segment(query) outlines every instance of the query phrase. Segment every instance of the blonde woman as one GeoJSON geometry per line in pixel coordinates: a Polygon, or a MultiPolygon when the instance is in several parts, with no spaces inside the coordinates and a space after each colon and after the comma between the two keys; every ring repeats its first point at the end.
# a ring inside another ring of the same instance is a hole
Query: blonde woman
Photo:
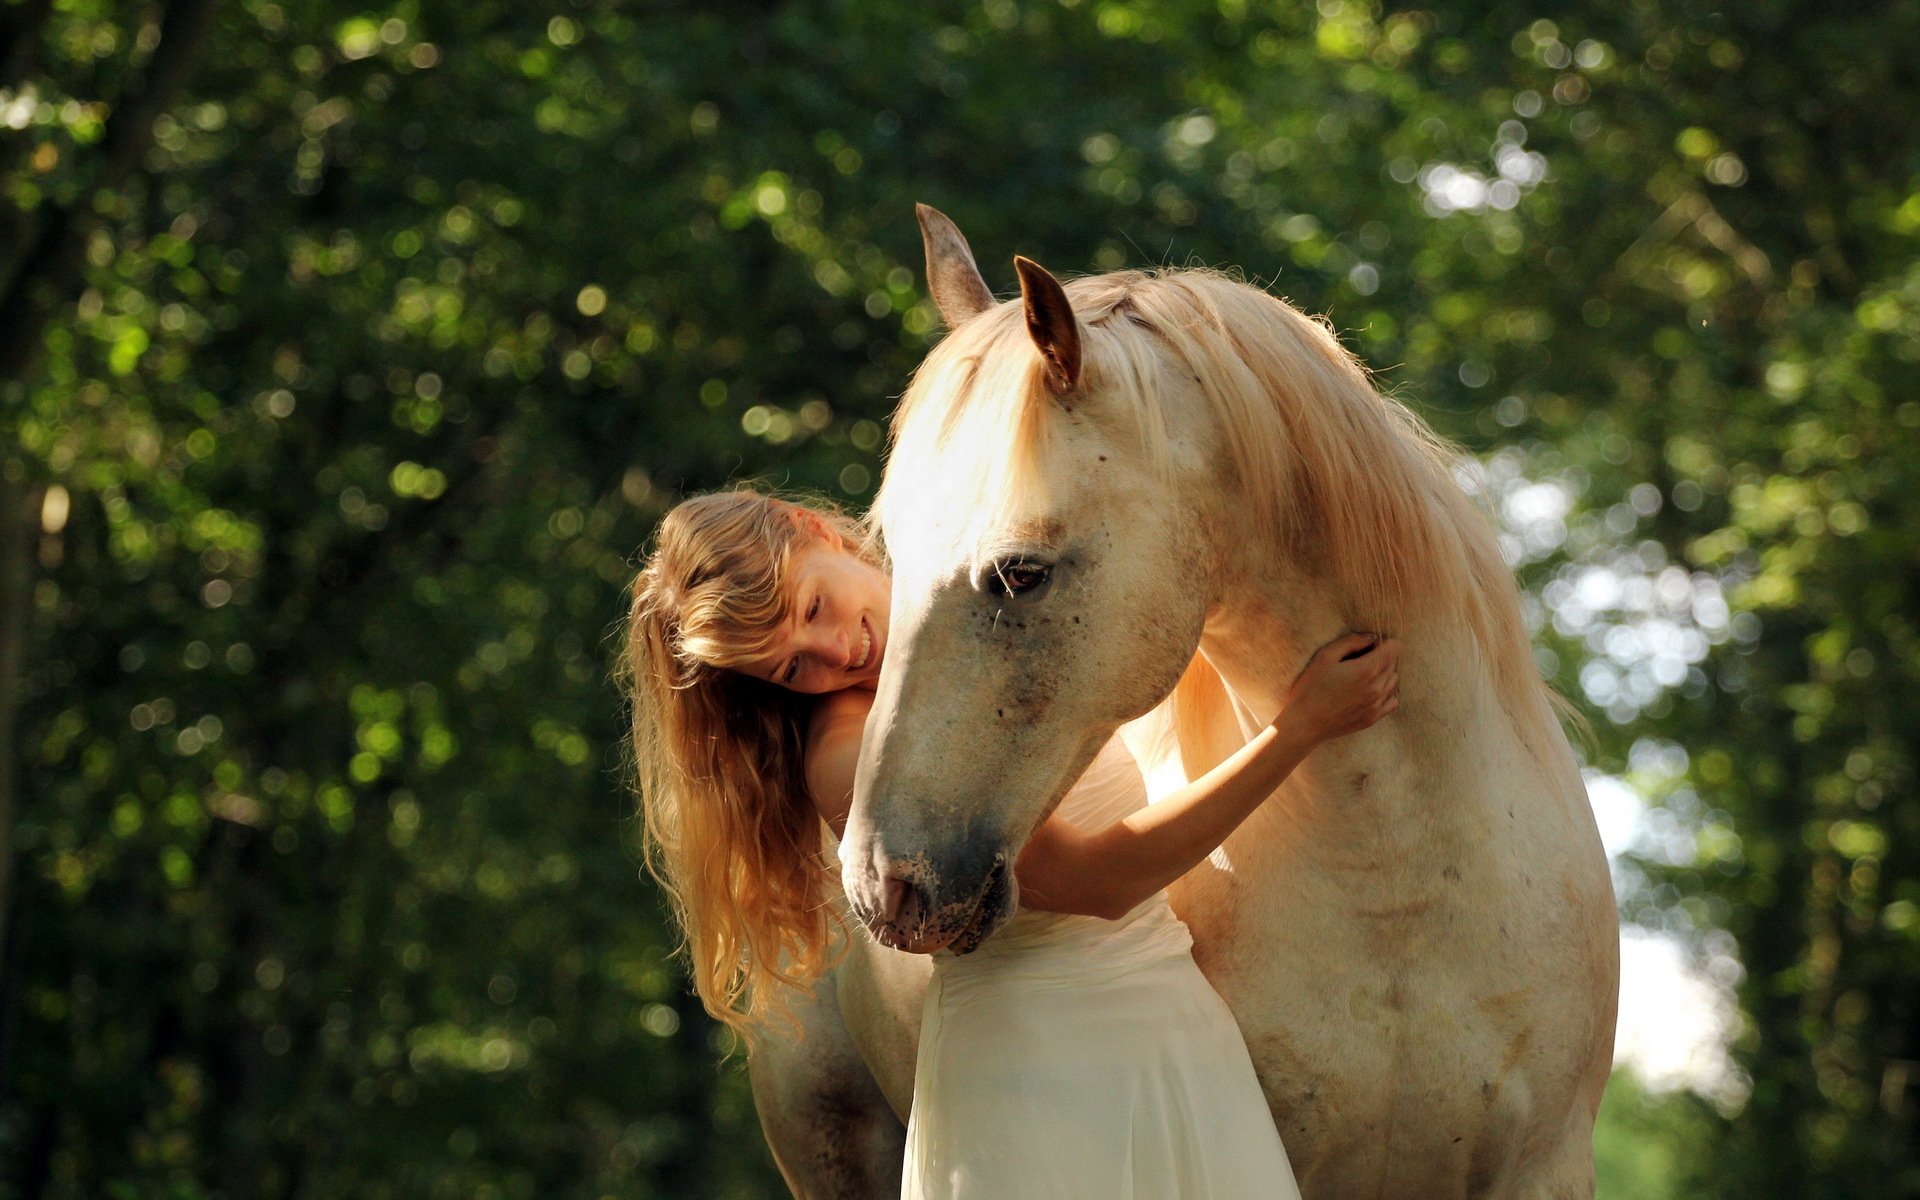
{"type": "MultiPolygon", "coordinates": [[[[1191,941],[1162,890],[1220,844],[1319,742],[1361,730],[1397,707],[1397,644],[1353,634],[1323,647],[1300,676],[1277,720],[1207,776],[1148,807],[1138,769],[1116,737],[1032,837],[1015,868],[1023,912],[972,955],[936,954],[916,1068],[902,1195],[930,1200],[1298,1197],[1297,1189],[1236,1024],[1191,958],[1191,941]]],[[[844,830],[861,735],[887,646],[890,582],[852,519],[742,489],[691,499],[669,512],[634,587],[625,667],[650,860],[683,930],[694,984],[708,1012],[751,1039],[828,965],[834,865],[825,853],[825,830],[844,830]]]]}

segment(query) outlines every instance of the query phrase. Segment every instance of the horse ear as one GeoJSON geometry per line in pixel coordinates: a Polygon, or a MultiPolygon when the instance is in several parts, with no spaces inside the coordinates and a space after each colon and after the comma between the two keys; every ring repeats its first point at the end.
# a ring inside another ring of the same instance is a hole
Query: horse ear
{"type": "Polygon", "coordinates": [[[1020,281],[1028,330],[1045,361],[1048,384],[1057,396],[1065,396],[1077,386],[1081,372],[1081,341],[1079,327],[1062,285],[1039,264],[1017,255],[1013,261],[1020,281]]]}
{"type": "Polygon", "coordinates": [[[994,305],[995,301],[980,273],[968,243],[956,225],[946,215],[926,204],[915,204],[923,239],[929,288],[936,305],[949,329],[955,329],[972,317],[994,305]]]}

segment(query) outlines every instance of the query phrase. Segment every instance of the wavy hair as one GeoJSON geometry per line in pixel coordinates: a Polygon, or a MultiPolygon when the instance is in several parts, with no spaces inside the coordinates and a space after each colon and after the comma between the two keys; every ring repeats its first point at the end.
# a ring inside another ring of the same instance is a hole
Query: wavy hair
{"type": "Polygon", "coordinates": [[[807,722],[814,698],[789,691],[740,669],[765,655],[789,615],[789,574],[795,554],[817,538],[796,515],[812,512],[857,555],[872,557],[858,521],[836,511],[740,488],[688,499],[671,510],[659,525],[655,546],[632,585],[625,652],[616,675],[631,704],[631,733],[649,869],[664,889],[682,933],[693,984],[706,1010],[751,1044],[767,1021],[787,1015],[788,988],[805,987],[831,964],[836,933],[845,934],[844,920],[832,900],[821,823],[803,773],[807,722]]]}

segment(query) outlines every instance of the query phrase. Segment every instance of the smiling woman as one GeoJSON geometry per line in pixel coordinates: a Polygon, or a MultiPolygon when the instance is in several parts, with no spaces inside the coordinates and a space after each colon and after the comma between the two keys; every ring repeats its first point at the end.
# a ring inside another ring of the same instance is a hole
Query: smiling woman
{"type": "Polygon", "coordinates": [[[688,499],[662,522],[648,566],[635,581],[623,677],[632,702],[632,728],[650,859],[683,928],[695,987],[711,1015],[746,1034],[780,1011],[792,985],[811,979],[825,966],[836,910],[826,901],[830,868],[822,860],[817,815],[808,797],[804,753],[813,694],[847,689],[877,674],[886,634],[887,579],[874,562],[858,521],[830,509],[806,508],[746,488],[688,499]]]}
{"type": "Polygon", "coordinates": [[[886,638],[890,587],[888,577],[822,516],[789,504],[785,514],[807,538],[792,557],[786,574],[791,604],[786,620],[772,633],[767,654],[746,670],[798,693],[819,694],[856,686],[870,686],[878,675],[886,638]]]}

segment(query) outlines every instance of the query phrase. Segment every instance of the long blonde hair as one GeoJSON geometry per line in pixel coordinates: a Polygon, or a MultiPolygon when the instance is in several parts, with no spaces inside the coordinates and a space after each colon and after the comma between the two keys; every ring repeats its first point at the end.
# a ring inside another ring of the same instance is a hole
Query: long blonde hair
{"type": "Polygon", "coordinates": [[[787,1011],[788,988],[806,986],[829,965],[842,918],[830,901],[821,822],[808,792],[803,761],[808,717],[815,698],[791,692],[740,669],[766,655],[789,614],[788,574],[795,554],[819,535],[796,517],[810,513],[839,535],[849,552],[870,557],[858,522],[829,508],[800,505],[742,487],[686,500],[662,519],[653,550],[633,583],[625,654],[617,675],[631,702],[631,732],[649,868],[664,888],[683,934],[692,980],[706,1010],[751,1043],[757,1030],[787,1011]]]}

